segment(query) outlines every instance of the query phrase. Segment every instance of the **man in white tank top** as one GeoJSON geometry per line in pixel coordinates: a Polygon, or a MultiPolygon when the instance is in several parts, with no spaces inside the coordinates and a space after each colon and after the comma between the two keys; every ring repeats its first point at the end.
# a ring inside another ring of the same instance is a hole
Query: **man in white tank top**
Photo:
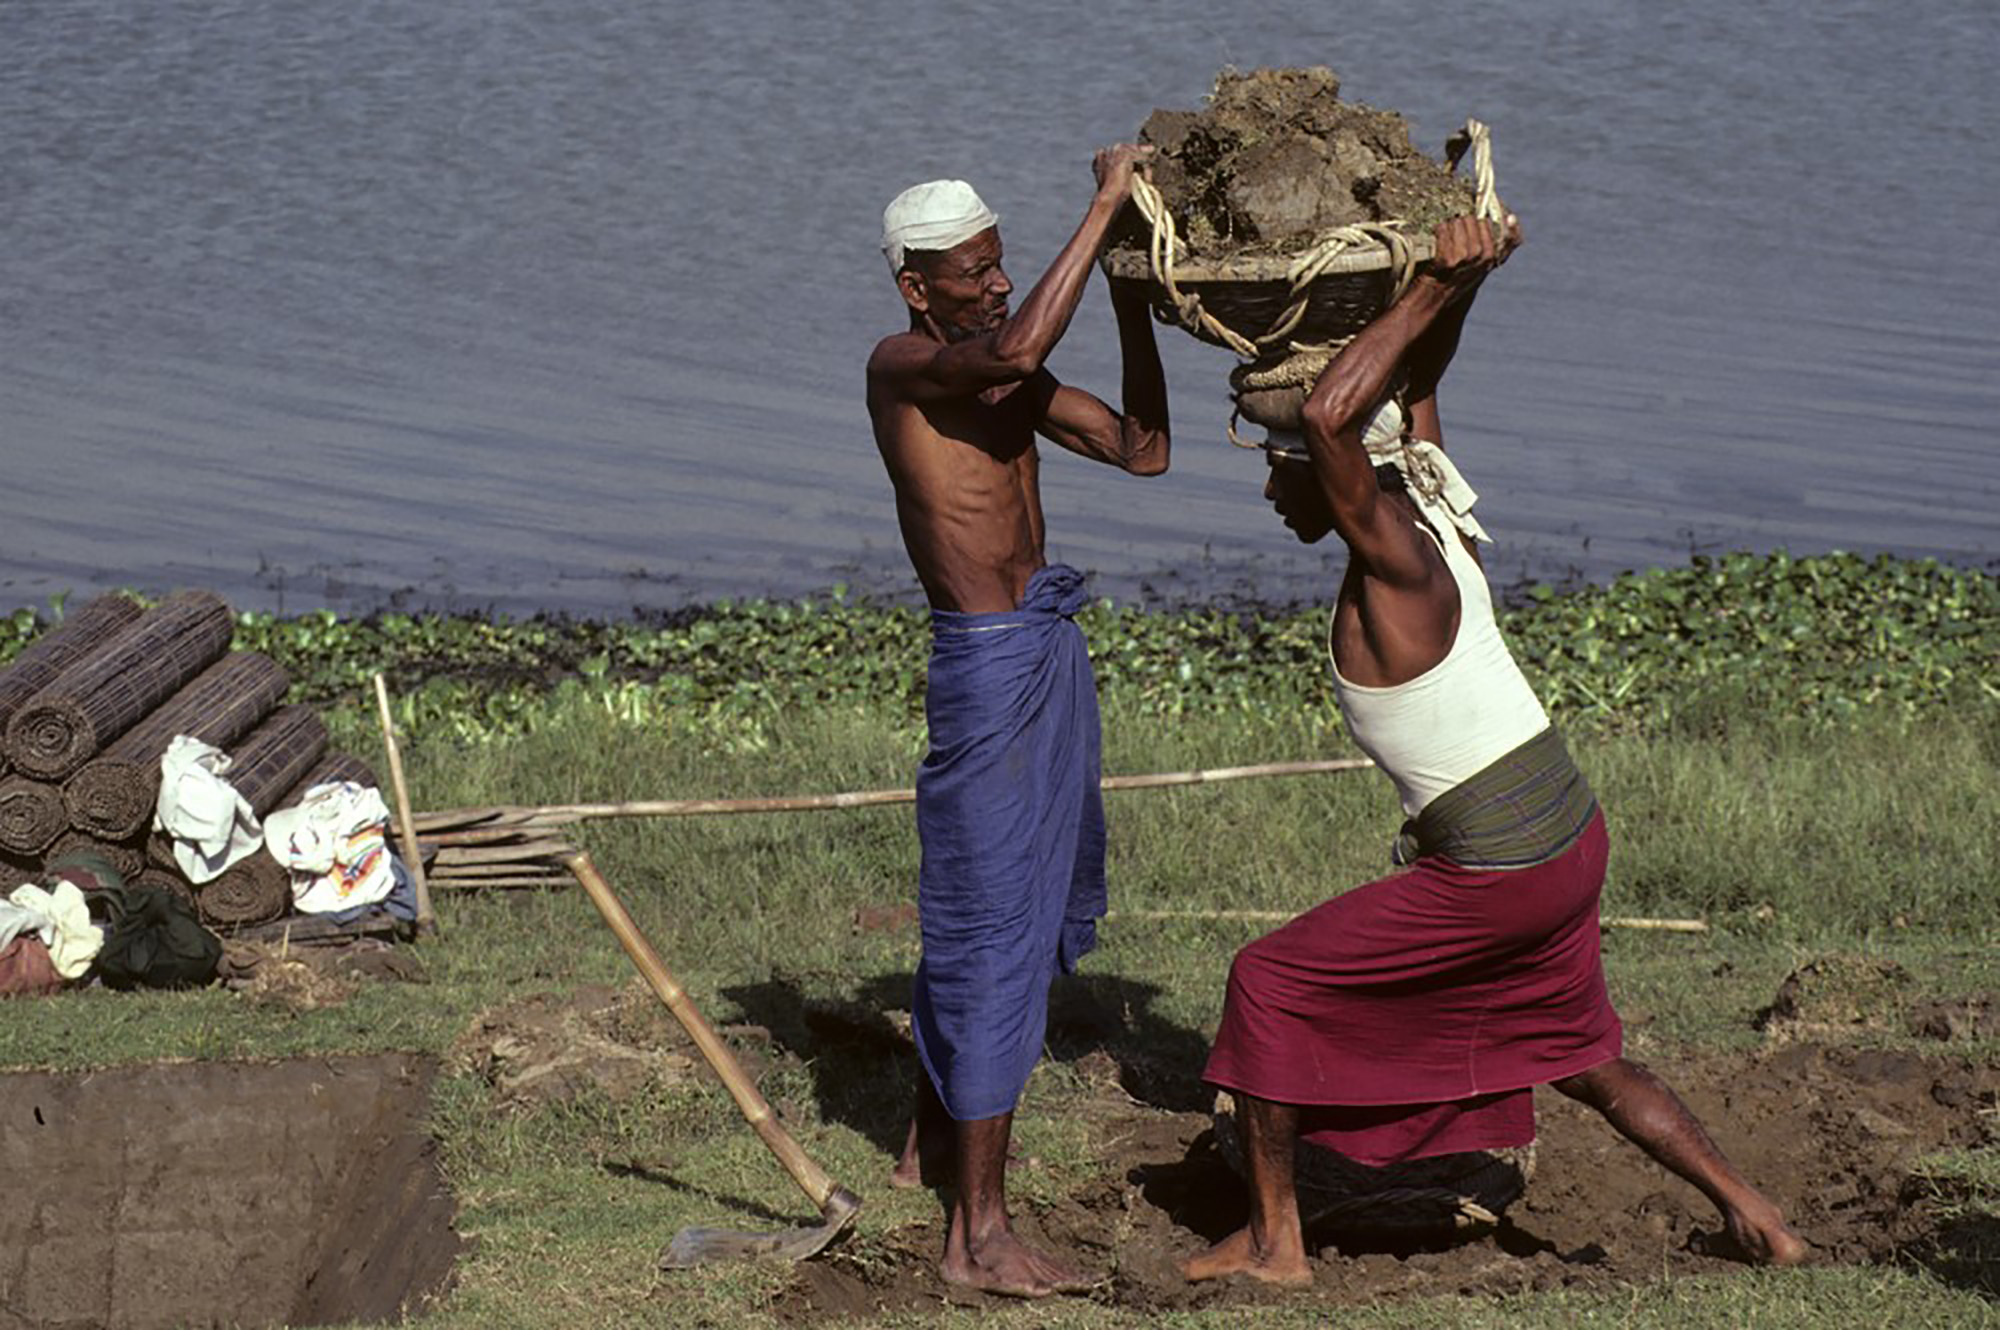
{"type": "Polygon", "coordinates": [[[1532,1086],[1545,1083],[1601,1112],[1616,1129],[1713,1200],[1740,1255],[1756,1263],[1796,1264],[1809,1250],[1775,1206],[1734,1170],[1671,1088],[1621,1055],[1620,1028],[1603,986],[1596,911],[1607,847],[1601,811],[1498,635],[1475,541],[1486,537],[1469,511],[1474,495],[1444,455],[1435,394],[1479,285],[1520,241],[1513,218],[1503,239],[1472,218],[1438,227],[1434,259],[1399,299],[1329,363],[1302,408],[1304,458],[1274,453],[1267,497],[1304,542],[1338,531],[1351,553],[1329,630],[1336,692],[1352,733],[1396,784],[1410,820],[1397,854],[1408,870],[1338,896],[1240,952],[1206,1079],[1234,1093],[1252,1193],[1249,1224],[1182,1266],[1190,1280],[1243,1273],[1273,1283],[1310,1283],[1292,1168],[1300,1134],[1369,1165],[1532,1141],[1532,1086]]]}

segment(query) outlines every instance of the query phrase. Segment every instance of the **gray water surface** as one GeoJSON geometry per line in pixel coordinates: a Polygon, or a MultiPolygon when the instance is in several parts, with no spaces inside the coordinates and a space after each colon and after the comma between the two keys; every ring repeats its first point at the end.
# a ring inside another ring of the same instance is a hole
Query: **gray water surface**
{"type": "MultiPolygon", "coordinates": [[[[615,612],[729,595],[804,593],[841,579],[884,594],[915,594],[861,400],[861,364],[901,311],[878,250],[880,208],[903,185],[941,174],[971,178],[1001,215],[1012,275],[1025,288],[1060,247],[1090,199],[1092,149],[1132,134],[1154,106],[1195,106],[1221,65],[1330,64],[1352,99],[1403,110],[1430,151],[1470,113],[1492,124],[1502,196],[1525,219],[1531,243],[1487,288],[1441,400],[1453,449],[1477,488],[1501,578],[1591,576],[1733,548],[1888,550],[1983,565],[1999,557],[2000,249],[1995,248],[2000,12],[1987,0],[1499,4],[1026,3],[983,7],[512,0],[6,0],[0,7],[0,532],[0,602],[105,586],[212,586],[243,606],[367,608],[387,604],[615,612]]],[[[1261,503],[1262,461],[1224,442],[1226,354],[1161,329],[1177,427],[1174,471],[1145,483],[1052,451],[1043,471],[1051,554],[1095,571],[1103,594],[1325,596],[1337,553],[1297,546],[1261,503]]],[[[1115,398],[1118,352],[1099,281],[1052,365],[1063,379],[1115,398]]]]}

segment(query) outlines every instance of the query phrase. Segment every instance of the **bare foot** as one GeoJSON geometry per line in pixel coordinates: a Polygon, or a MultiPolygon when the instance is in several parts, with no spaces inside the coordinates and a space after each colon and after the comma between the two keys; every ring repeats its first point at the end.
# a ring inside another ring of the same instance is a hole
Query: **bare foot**
{"type": "Polygon", "coordinates": [[[888,1178],[890,1188],[897,1189],[949,1186],[955,1179],[955,1134],[948,1119],[941,1122],[925,1114],[922,1105],[910,1123],[904,1149],[888,1178]]]}
{"type": "Polygon", "coordinates": [[[1288,1286],[1306,1286],[1313,1282],[1310,1266],[1301,1247],[1290,1247],[1286,1250],[1265,1252],[1258,1249],[1251,1229],[1247,1226],[1181,1264],[1182,1273],[1191,1283],[1240,1273],[1265,1282],[1288,1286]]]}
{"type": "Polygon", "coordinates": [[[1794,1266],[1806,1262],[1812,1253],[1809,1244],[1787,1225],[1777,1207],[1766,1202],[1761,1209],[1745,1208],[1725,1215],[1725,1224],[1730,1237],[1746,1260],[1753,1264],[1776,1266],[1794,1266]]]}
{"type": "Polygon", "coordinates": [[[893,1167],[888,1177],[888,1185],[893,1189],[912,1189],[922,1187],[940,1187],[950,1185],[954,1171],[950,1166],[950,1151],[934,1152],[920,1149],[913,1141],[893,1167]]]}
{"type": "Polygon", "coordinates": [[[940,1272],[946,1283],[1002,1295],[1026,1298],[1040,1298],[1063,1292],[1081,1292],[1093,1287],[1095,1282],[1053,1257],[1026,1245],[1011,1231],[1001,1230],[978,1244],[950,1242],[940,1272]]]}

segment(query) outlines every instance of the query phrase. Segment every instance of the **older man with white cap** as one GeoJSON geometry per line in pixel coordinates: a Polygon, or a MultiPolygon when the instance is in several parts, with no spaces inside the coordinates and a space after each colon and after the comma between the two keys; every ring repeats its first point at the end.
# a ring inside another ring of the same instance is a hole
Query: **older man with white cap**
{"type": "Polygon", "coordinates": [[[883,248],[909,314],[908,328],[879,342],[867,366],[867,397],[876,439],[895,489],[902,537],[934,612],[927,706],[931,748],[917,776],[922,950],[911,1010],[921,1065],[917,1113],[893,1183],[956,1180],[941,1274],[948,1282],[1030,1298],[1088,1286],[1085,1276],[1015,1237],[1005,1203],[1004,1174],[1013,1109],[1043,1045],[1049,982],[1091,948],[1104,902],[1104,831],[1098,789],[1099,722],[1088,656],[1072,616],[1087,602],[1080,572],[1044,561],[1036,435],[1135,475],[1156,476],[1168,468],[1169,430],[1164,379],[1144,302],[1113,296],[1123,356],[1123,412],[1056,380],[1044,365],[1076,311],[1093,263],[1147,150],[1122,144],[1096,155],[1097,191],[1080,226],[1015,313],[996,217],[964,181],[940,180],[906,189],[885,210],[883,248]]]}

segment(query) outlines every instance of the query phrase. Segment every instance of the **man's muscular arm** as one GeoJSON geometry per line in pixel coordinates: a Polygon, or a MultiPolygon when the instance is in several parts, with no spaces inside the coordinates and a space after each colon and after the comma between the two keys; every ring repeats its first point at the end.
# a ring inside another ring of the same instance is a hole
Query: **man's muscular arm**
{"type": "MultiPolygon", "coordinates": [[[[1437,405],[1437,389],[1456,352],[1470,308],[1477,293],[1477,285],[1449,306],[1412,347],[1407,359],[1409,427],[1413,437],[1443,446],[1445,442],[1437,405]]],[[[1523,241],[1518,220],[1510,215],[1496,262],[1501,264],[1523,241]]]]}
{"type": "Polygon", "coordinates": [[[990,388],[1024,381],[1036,375],[1067,329],[1087,283],[1092,264],[1115,217],[1128,198],[1133,169],[1151,150],[1128,143],[1100,150],[1093,165],[1099,186],[1082,222],[1060,254],[1012,316],[995,329],[960,341],[941,343],[917,336],[896,336],[881,342],[869,363],[869,378],[884,382],[907,401],[928,402],[975,395],[990,388]]]}
{"type": "MultiPolygon", "coordinates": [[[[1391,308],[1368,325],[1331,361],[1308,397],[1303,414],[1304,436],[1314,474],[1329,502],[1334,524],[1349,547],[1377,576],[1392,582],[1419,582],[1427,575],[1427,565],[1382,496],[1362,440],[1363,430],[1416,346],[1461,297],[1469,293],[1503,256],[1485,223],[1460,217],[1437,228],[1435,255],[1428,270],[1416,279],[1391,308]]],[[[1425,396],[1431,424],[1435,425],[1434,381],[1425,396]]]]}
{"type": "Polygon", "coordinates": [[[1045,436],[1071,451],[1118,467],[1133,475],[1152,476],[1164,473],[1169,466],[1170,436],[1167,392],[1148,305],[1142,295],[1113,286],[1112,299],[1118,323],[1123,367],[1122,415],[1091,394],[1059,384],[1046,370],[1037,375],[1034,386],[1043,412],[1037,429],[1045,436]]]}

